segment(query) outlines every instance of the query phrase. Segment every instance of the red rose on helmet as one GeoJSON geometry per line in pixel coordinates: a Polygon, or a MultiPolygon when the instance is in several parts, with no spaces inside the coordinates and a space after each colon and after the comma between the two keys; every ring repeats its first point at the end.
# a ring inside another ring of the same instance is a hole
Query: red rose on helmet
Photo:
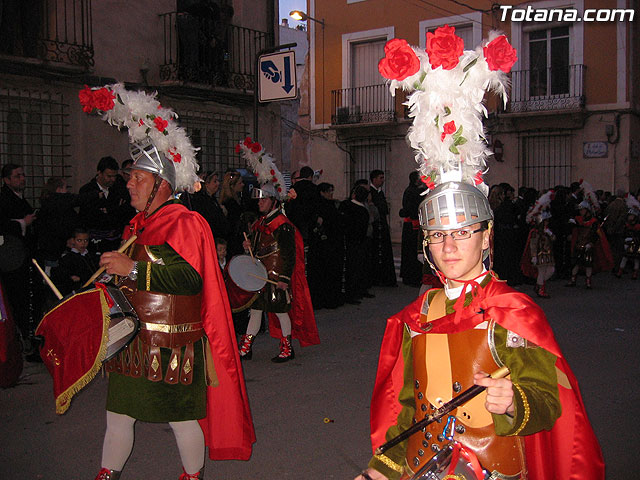
{"type": "Polygon", "coordinates": [[[501,70],[506,73],[509,73],[512,67],[517,60],[517,50],[510,45],[506,36],[502,35],[493,40],[482,49],[486,60],[491,71],[501,70]]]}
{"type": "Polygon", "coordinates": [[[256,142],[250,145],[251,152],[258,153],[262,148],[262,146],[257,142],[256,142]]]}
{"type": "Polygon", "coordinates": [[[154,119],[154,123],[156,127],[160,132],[164,132],[166,128],[168,125],[168,121],[165,120],[160,117],[155,117],[154,119]]]}
{"type": "Polygon", "coordinates": [[[93,103],[96,108],[104,112],[110,110],[114,107],[114,100],[115,96],[109,89],[105,88],[101,88],[93,92],[93,103]]]}
{"type": "Polygon", "coordinates": [[[405,39],[391,39],[386,44],[384,48],[385,53],[385,57],[380,60],[378,66],[379,71],[382,76],[389,79],[401,81],[419,71],[420,67],[420,62],[417,56],[405,39]]]}
{"type": "Polygon", "coordinates": [[[441,135],[441,141],[444,141],[445,136],[456,132],[456,128],[454,120],[446,123],[443,126],[443,132],[441,135]]]}
{"type": "Polygon", "coordinates": [[[235,148],[235,153],[240,153],[241,149],[241,148],[240,144],[237,144],[235,148]]]}
{"type": "Polygon", "coordinates": [[[81,104],[85,113],[91,113],[94,107],[93,102],[93,93],[92,89],[85,85],[85,88],[79,92],[78,96],[81,104]]]}
{"type": "Polygon", "coordinates": [[[431,65],[434,69],[440,66],[445,70],[450,70],[456,67],[459,62],[459,57],[463,54],[464,46],[464,41],[455,34],[455,28],[447,25],[436,29],[435,33],[427,32],[426,39],[427,44],[426,49],[429,59],[431,65]]]}

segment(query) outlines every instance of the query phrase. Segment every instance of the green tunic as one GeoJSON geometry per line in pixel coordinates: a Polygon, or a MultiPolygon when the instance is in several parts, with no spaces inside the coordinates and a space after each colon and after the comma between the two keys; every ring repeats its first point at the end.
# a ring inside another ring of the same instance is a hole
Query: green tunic
{"type": "MultiPolygon", "coordinates": [[[[504,436],[516,434],[522,436],[532,434],[542,430],[551,428],[561,413],[561,406],[557,387],[556,358],[552,353],[525,341],[524,346],[512,347],[507,345],[508,330],[496,324],[493,333],[496,352],[501,362],[510,368],[512,382],[520,387],[524,393],[530,409],[530,415],[525,423],[524,401],[518,391],[514,386],[514,403],[515,411],[513,416],[492,414],[496,434],[504,436]]],[[[412,425],[415,411],[413,362],[411,332],[405,327],[402,348],[404,363],[404,384],[398,398],[402,408],[396,423],[386,432],[386,440],[390,440],[412,425]]],[[[404,466],[408,439],[383,454],[398,465],[404,466]]],[[[402,474],[394,470],[375,457],[369,461],[369,466],[382,473],[391,480],[398,480],[402,474]]],[[[446,314],[454,313],[455,300],[446,299],[446,314]]],[[[467,293],[465,300],[465,307],[471,303],[471,293],[467,293]]],[[[428,300],[430,304],[436,291],[430,293],[428,300]]],[[[484,286],[488,281],[488,275],[480,285],[484,286]]]]}
{"type": "MultiPolygon", "coordinates": [[[[193,382],[189,385],[177,384],[170,385],[163,381],[151,382],[144,377],[134,378],[113,372],[109,374],[109,384],[106,410],[130,416],[139,420],[150,422],[171,422],[206,418],[206,387],[203,342],[200,340],[194,344],[193,382]]],[[[150,283],[150,291],[183,295],[197,295],[202,290],[202,280],[199,274],[167,244],[149,247],[152,258],[157,258],[159,263],[153,263],[151,268],[150,283]]],[[[140,261],[138,275],[138,288],[144,290],[146,286],[147,264],[140,261]]],[[[161,347],[163,375],[167,370],[171,350],[161,347]]],[[[195,321],[186,318],[180,321],[185,323],[195,321]]]]}

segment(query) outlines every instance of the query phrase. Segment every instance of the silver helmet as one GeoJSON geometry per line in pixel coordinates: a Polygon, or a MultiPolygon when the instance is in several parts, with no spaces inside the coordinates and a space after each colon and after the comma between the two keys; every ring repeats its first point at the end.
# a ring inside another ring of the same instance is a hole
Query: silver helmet
{"type": "Polygon", "coordinates": [[[172,190],[176,190],[176,172],[175,167],[172,161],[164,156],[164,154],[159,153],[157,148],[153,143],[149,137],[138,142],[131,143],[129,148],[131,157],[134,162],[131,168],[146,171],[157,175],[168,182],[171,186],[172,190]]]}
{"type": "Polygon", "coordinates": [[[462,228],[480,222],[493,220],[493,214],[486,196],[476,187],[467,183],[455,181],[448,181],[439,185],[427,194],[425,198],[421,203],[419,209],[419,220],[423,230],[452,230],[462,228]]]}
{"type": "Polygon", "coordinates": [[[253,188],[252,192],[251,197],[255,199],[268,198],[273,198],[278,200],[279,196],[273,184],[269,182],[262,185],[258,188],[253,188]]]}

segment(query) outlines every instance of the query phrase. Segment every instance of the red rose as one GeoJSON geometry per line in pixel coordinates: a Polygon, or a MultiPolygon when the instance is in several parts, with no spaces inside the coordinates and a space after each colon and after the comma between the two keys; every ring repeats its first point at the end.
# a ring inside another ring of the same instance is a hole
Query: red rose
{"type": "Polygon", "coordinates": [[[447,25],[435,30],[435,33],[427,32],[426,41],[427,42],[426,49],[429,59],[431,65],[434,69],[440,66],[445,70],[450,70],[456,67],[459,62],[459,57],[463,54],[464,46],[464,41],[455,34],[455,28],[447,25]]]}
{"type": "Polygon", "coordinates": [[[179,163],[181,162],[181,154],[177,153],[173,155],[173,158],[174,162],[179,163]]]}
{"type": "Polygon", "coordinates": [[[104,112],[110,110],[114,107],[114,102],[115,96],[109,89],[105,88],[101,88],[93,92],[93,101],[95,108],[96,108],[104,112]]]}
{"type": "Polygon", "coordinates": [[[244,143],[245,146],[250,147],[253,142],[251,138],[252,137],[246,137],[243,143],[244,143]]]}
{"type": "Polygon", "coordinates": [[[237,144],[235,148],[235,151],[237,154],[241,152],[241,145],[239,144],[237,144]]]}
{"type": "Polygon", "coordinates": [[[91,113],[94,107],[93,102],[93,91],[85,84],[85,88],[79,92],[78,96],[81,104],[85,113],[91,113]]]}
{"type": "Polygon", "coordinates": [[[252,152],[257,153],[262,149],[262,146],[257,142],[250,144],[250,148],[252,152]]]}
{"type": "Polygon", "coordinates": [[[422,180],[429,190],[431,190],[435,188],[435,184],[431,178],[432,177],[422,176],[422,180]]]}
{"type": "Polygon", "coordinates": [[[275,183],[276,183],[278,179],[274,176],[272,178],[272,182],[275,183]]]}
{"type": "Polygon", "coordinates": [[[482,182],[483,184],[483,177],[482,172],[478,171],[474,177],[474,181],[475,185],[480,185],[482,182]]]}
{"type": "Polygon", "coordinates": [[[271,169],[270,172],[271,175],[275,175],[275,170],[271,169]]]}
{"type": "Polygon", "coordinates": [[[378,66],[379,71],[382,76],[389,79],[393,79],[401,81],[419,71],[420,67],[420,62],[417,56],[405,39],[391,39],[386,44],[384,48],[385,53],[385,57],[380,60],[378,66]]]}
{"type": "Polygon", "coordinates": [[[512,67],[517,60],[517,50],[510,45],[506,36],[502,35],[493,40],[482,49],[490,70],[494,71],[501,70],[506,73],[509,73],[512,67]]]}
{"type": "Polygon", "coordinates": [[[154,123],[156,127],[160,132],[164,132],[164,131],[168,125],[168,121],[165,120],[160,117],[155,117],[154,119],[154,123]]]}
{"type": "Polygon", "coordinates": [[[443,127],[444,129],[443,133],[441,135],[441,141],[444,141],[445,136],[456,132],[456,128],[454,120],[449,122],[445,123],[443,127]]]}

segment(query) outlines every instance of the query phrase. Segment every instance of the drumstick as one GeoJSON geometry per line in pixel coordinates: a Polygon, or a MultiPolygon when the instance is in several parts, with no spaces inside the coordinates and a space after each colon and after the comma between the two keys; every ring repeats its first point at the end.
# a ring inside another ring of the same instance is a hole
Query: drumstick
{"type": "MultiPolygon", "coordinates": [[[[102,265],[91,277],[83,286],[83,288],[89,285],[105,271],[106,267],[102,265]]],[[[130,245],[134,243],[137,238],[137,235],[133,235],[116,251],[119,253],[123,253],[130,245]]]]}
{"type": "Polygon", "coordinates": [[[261,277],[261,276],[250,273],[247,273],[248,275],[253,277],[267,282],[272,284],[276,285],[279,283],[277,282],[267,278],[261,277]]]}
{"type": "Polygon", "coordinates": [[[32,259],[33,264],[34,264],[40,273],[43,277],[45,281],[59,300],[63,298],[63,296],[59,290],[56,287],[49,277],[39,265],[36,259],[32,259]]]}
{"type": "MultiPolygon", "coordinates": [[[[250,255],[252,259],[253,261],[254,259],[254,257],[250,246],[248,249],[250,255]]],[[[248,237],[246,233],[247,232],[243,232],[244,237],[246,241],[249,241],[248,237]]]]}

